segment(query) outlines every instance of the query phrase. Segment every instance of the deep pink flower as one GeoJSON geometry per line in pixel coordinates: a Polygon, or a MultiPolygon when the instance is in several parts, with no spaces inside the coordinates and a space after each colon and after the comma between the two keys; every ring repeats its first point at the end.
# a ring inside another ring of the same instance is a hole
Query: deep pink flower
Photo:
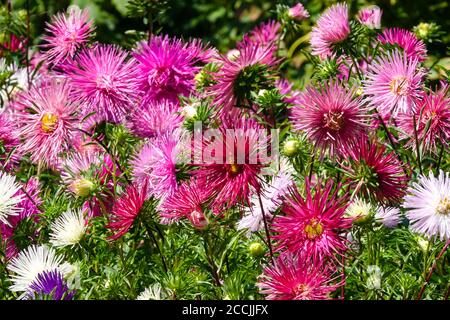
{"type": "Polygon", "coordinates": [[[20,141],[17,135],[18,129],[15,124],[11,116],[6,113],[0,113],[0,166],[3,171],[9,171],[15,168],[18,164],[21,159],[21,154],[17,148],[20,143],[20,141]]]}
{"type": "Polygon", "coordinates": [[[64,80],[56,79],[52,79],[43,83],[39,86],[34,86],[28,91],[23,93],[17,100],[18,108],[25,111],[17,117],[20,123],[19,133],[24,138],[24,142],[20,146],[20,151],[27,153],[31,153],[31,161],[36,162],[41,161],[46,164],[55,166],[58,162],[58,155],[62,152],[68,150],[72,143],[73,135],[79,120],[76,115],[77,106],[68,99],[70,87],[64,80]]]}
{"type": "Polygon", "coordinates": [[[199,229],[203,229],[207,226],[208,222],[203,209],[203,206],[210,196],[211,190],[204,189],[200,187],[195,179],[191,179],[190,181],[183,182],[177,190],[164,201],[161,208],[161,217],[171,220],[178,220],[182,218],[186,218],[189,219],[193,226],[199,229]]]}
{"type": "Polygon", "coordinates": [[[47,25],[46,31],[51,34],[43,37],[43,38],[47,43],[41,46],[49,50],[45,53],[48,62],[50,62],[56,65],[69,59],[73,58],[77,50],[84,46],[89,40],[94,30],[93,22],[89,18],[89,12],[86,10],[81,10],[75,7],[71,7],[67,17],[64,13],[60,13],[53,17],[51,23],[46,23],[47,25]]]}
{"type": "Polygon", "coordinates": [[[382,57],[370,65],[366,80],[364,82],[364,92],[367,97],[365,99],[372,107],[377,109],[381,115],[385,116],[391,114],[396,117],[398,113],[410,113],[417,110],[417,105],[420,101],[422,97],[422,79],[426,73],[421,69],[419,69],[419,64],[417,60],[411,60],[397,50],[389,54],[385,57],[382,57]]]}
{"type": "Polygon", "coordinates": [[[328,83],[324,87],[317,89],[310,87],[298,97],[299,104],[294,107],[291,111],[290,119],[293,123],[296,130],[304,130],[308,136],[322,152],[322,156],[327,150],[331,156],[337,154],[344,155],[357,144],[360,139],[364,139],[366,126],[367,111],[361,103],[361,98],[355,98],[354,90],[347,91],[340,83],[328,83]]]}
{"type": "Polygon", "coordinates": [[[139,188],[134,185],[128,186],[126,190],[114,204],[110,218],[109,216],[110,221],[107,227],[113,231],[114,235],[110,236],[110,239],[118,239],[128,232],[128,231],[132,226],[135,220],[138,216],[145,202],[147,191],[147,183],[145,183],[139,188]]]}
{"type": "Polygon", "coordinates": [[[271,20],[261,24],[256,27],[249,33],[244,35],[242,41],[237,43],[237,49],[242,50],[247,46],[251,45],[269,47],[272,49],[272,55],[276,50],[276,40],[279,38],[281,25],[278,21],[271,20]]]}
{"type": "Polygon", "coordinates": [[[221,56],[218,63],[222,65],[221,70],[214,76],[217,83],[210,88],[210,95],[214,97],[214,103],[217,107],[221,108],[222,114],[225,117],[231,113],[235,115],[240,112],[242,107],[248,107],[251,103],[250,99],[252,91],[257,93],[261,89],[266,89],[272,85],[271,79],[264,74],[268,73],[272,73],[278,61],[273,55],[273,47],[256,45],[246,41],[239,50],[239,55],[232,59],[226,56],[221,56]]]}
{"type": "Polygon", "coordinates": [[[274,265],[266,267],[257,285],[260,289],[260,293],[266,295],[266,300],[324,300],[331,299],[330,294],[340,286],[344,284],[343,282],[333,283],[336,277],[332,277],[336,271],[335,267],[329,263],[325,263],[322,259],[312,258],[304,254],[295,254],[288,253],[280,255],[274,262],[274,265]]]}
{"type": "Polygon", "coordinates": [[[302,3],[297,3],[297,4],[290,8],[289,7],[288,13],[291,18],[295,20],[302,20],[309,17],[310,16],[308,12],[304,7],[302,3]]]}
{"type": "Polygon", "coordinates": [[[222,214],[227,209],[236,204],[250,204],[250,197],[252,192],[260,192],[261,186],[259,175],[266,164],[264,157],[268,142],[268,136],[260,136],[263,128],[257,124],[255,120],[242,118],[241,119],[225,122],[217,131],[217,137],[204,138],[201,150],[195,150],[201,152],[202,159],[198,159],[194,156],[195,165],[201,167],[193,172],[194,176],[198,179],[200,187],[206,190],[213,190],[213,198],[212,207],[215,214],[222,214]],[[227,136],[227,129],[233,129],[232,134],[227,136]]]}
{"type": "Polygon", "coordinates": [[[317,22],[317,26],[312,28],[310,41],[313,55],[317,55],[322,58],[331,57],[334,45],[341,42],[347,38],[350,32],[350,28],[348,14],[348,8],[346,3],[340,3],[332,6],[325,11],[320,17],[317,22]]]}
{"type": "Polygon", "coordinates": [[[287,250],[291,252],[305,252],[306,255],[318,258],[333,257],[337,254],[341,254],[346,248],[345,239],[340,232],[351,227],[352,219],[344,218],[344,214],[349,202],[348,195],[338,196],[339,186],[334,186],[332,180],[329,180],[324,187],[319,183],[314,187],[308,179],[305,181],[305,198],[301,195],[296,187],[290,187],[290,195],[287,195],[281,211],[284,215],[277,216],[273,222],[272,229],[277,234],[273,237],[277,242],[276,248],[278,251],[287,250]]]}
{"type": "MultiPolygon", "coordinates": [[[[423,99],[417,107],[418,112],[415,116],[417,136],[425,152],[436,152],[438,148],[438,142],[447,148],[450,140],[450,98],[448,93],[449,89],[448,84],[444,83],[439,91],[424,94],[423,99]]],[[[404,133],[402,137],[408,139],[407,146],[411,147],[415,147],[415,143],[414,120],[413,115],[409,114],[400,115],[398,124],[404,133]]]]}
{"type": "Polygon", "coordinates": [[[384,30],[382,34],[378,36],[378,40],[383,44],[388,44],[395,45],[399,46],[410,60],[416,60],[420,62],[424,61],[427,56],[427,52],[425,44],[420,40],[416,37],[414,33],[408,30],[399,28],[389,28],[384,30]]]}
{"type": "MultiPolygon", "coordinates": [[[[6,256],[8,260],[16,256],[20,250],[17,246],[14,240],[16,230],[21,222],[26,219],[30,218],[37,223],[39,219],[39,214],[41,213],[38,207],[42,204],[42,200],[39,194],[41,190],[39,182],[37,178],[31,177],[23,187],[26,192],[27,192],[28,196],[21,190],[16,193],[22,195],[22,200],[18,205],[19,211],[19,215],[12,215],[8,216],[8,221],[9,225],[4,223],[0,222],[0,233],[3,243],[6,247],[6,256]]],[[[37,233],[29,236],[33,237],[37,235],[37,233]]]]}
{"type": "Polygon", "coordinates": [[[145,138],[152,138],[167,132],[171,132],[180,126],[184,118],[180,114],[178,105],[176,105],[166,100],[162,100],[158,102],[152,102],[146,103],[135,109],[131,116],[130,120],[127,122],[127,126],[130,128],[131,132],[140,137],[145,138]]]}
{"type": "Polygon", "coordinates": [[[83,117],[94,112],[93,116],[97,122],[108,121],[115,123],[119,122],[134,109],[139,96],[136,63],[134,59],[127,59],[128,54],[119,48],[111,45],[97,45],[95,47],[83,50],[74,62],[67,65],[64,68],[72,86],[71,97],[81,105],[83,109],[83,117]]]}
{"type": "Polygon", "coordinates": [[[366,26],[372,29],[380,29],[381,25],[382,10],[378,7],[378,6],[374,5],[366,8],[361,9],[358,13],[357,19],[361,24],[366,26]]]}
{"type": "Polygon", "coordinates": [[[373,141],[361,140],[359,145],[350,151],[351,164],[351,168],[347,168],[349,172],[350,182],[354,190],[355,194],[359,194],[369,199],[375,199],[380,202],[386,204],[397,203],[402,199],[406,191],[408,178],[403,171],[401,163],[394,152],[386,153],[386,147],[373,141]]]}
{"type": "Polygon", "coordinates": [[[141,43],[137,51],[133,54],[138,63],[138,68],[139,72],[138,77],[140,90],[144,93],[144,102],[155,100],[167,99],[174,103],[178,103],[178,96],[189,96],[195,88],[194,76],[200,69],[199,63],[206,59],[209,55],[206,49],[202,47],[199,41],[183,43],[182,40],[174,38],[172,39],[167,36],[153,36],[150,43],[145,42],[141,43]]]}
{"type": "Polygon", "coordinates": [[[0,57],[3,57],[5,51],[14,52],[12,53],[18,52],[25,53],[26,46],[27,42],[27,39],[23,37],[19,37],[14,34],[11,33],[8,40],[7,40],[0,44],[0,57]]]}

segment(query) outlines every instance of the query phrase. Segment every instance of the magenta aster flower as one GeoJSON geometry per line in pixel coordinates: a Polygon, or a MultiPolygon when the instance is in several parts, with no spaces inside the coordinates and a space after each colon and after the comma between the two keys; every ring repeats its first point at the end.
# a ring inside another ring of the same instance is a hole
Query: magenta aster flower
{"type": "Polygon", "coordinates": [[[139,188],[134,185],[128,186],[126,190],[114,204],[110,218],[109,216],[110,221],[107,227],[115,233],[110,238],[115,240],[121,237],[128,232],[128,231],[132,226],[135,220],[139,214],[144,204],[147,193],[147,183],[145,183],[139,188]]]}
{"type": "Polygon", "coordinates": [[[193,160],[201,163],[193,163],[201,168],[194,170],[193,174],[199,181],[201,188],[214,191],[212,206],[215,214],[222,214],[223,210],[227,209],[236,204],[250,204],[250,197],[253,191],[260,192],[261,187],[261,183],[258,176],[265,165],[262,155],[266,154],[262,151],[267,148],[268,138],[259,136],[263,128],[254,121],[255,120],[242,118],[241,119],[223,124],[218,130],[218,135],[212,142],[211,139],[204,139],[201,152],[203,158],[193,160]],[[234,129],[233,135],[227,137],[227,129],[234,129]]]}
{"type": "Polygon", "coordinates": [[[273,238],[277,241],[276,247],[277,251],[286,250],[290,252],[303,252],[308,256],[312,256],[318,259],[326,257],[335,257],[335,254],[340,254],[346,249],[345,238],[339,232],[351,227],[352,219],[343,217],[349,201],[348,195],[338,197],[339,186],[332,191],[334,186],[332,180],[328,181],[324,187],[319,184],[313,186],[308,179],[305,185],[305,189],[306,195],[304,199],[296,187],[290,187],[290,195],[286,196],[282,210],[283,215],[276,216],[273,222],[272,229],[276,234],[273,238]]]}
{"type": "Polygon", "coordinates": [[[94,112],[95,119],[99,122],[104,121],[108,121],[116,123],[121,121],[125,116],[133,110],[139,95],[137,77],[138,76],[135,59],[127,59],[128,54],[119,48],[111,45],[99,45],[92,48],[83,50],[74,62],[64,67],[70,80],[72,87],[71,97],[76,101],[80,103],[83,109],[83,117],[94,112]]]}
{"type": "Polygon", "coordinates": [[[167,132],[171,132],[180,126],[183,122],[183,118],[180,113],[178,106],[167,100],[162,100],[158,102],[150,102],[135,109],[130,119],[127,124],[131,131],[131,132],[140,137],[145,138],[152,138],[167,132]]]}
{"type": "Polygon", "coordinates": [[[383,116],[391,114],[396,117],[398,113],[409,113],[417,109],[417,105],[420,101],[422,97],[422,79],[425,74],[422,69],[418,69],[419,65],[418,60],[411,60],[396,50],[385,57],[381,57],[369,67],[367,78],[364,82],[364,92],[366,96],[366,100],[372,107],[377,109],[383,116]]]}
{"type": "Polygon", "coordinates": [[[208,55],[205,50],[198,41],[185,43],[178,39],[172,39],[167,36],[154,36],[149,43],[145,42],[141,43],[137,51],[133,54],[138,63],[139,75],[138,73],[139,88],[144,94],[144,101],[167,99],[176,104],[180,95],[188,97],[195,90],[195,83],[194,76],[201,69],[197,64],[205,59],[208,55]]]}
{"type": "MultiPolygon", "coordinates": [[[[422,144],[423,150],[426,152],[436,152],[438,148],[438,143],[442,144],[444,147],[448,147],[450,139],[450,98],[448,94],[448,84],[443,84],[442,88],[437,92],[433,92],[423,95],[423,99],[417,107],[418,113],[416,116],[416,130],[418,139],[422,144]]],[[[398,125],[404,132],[403,137],[408,139],[407,146],[411,147],[415,147],[414,119],[412,115],[404,114],[399,117],[398,125]]]]}
{"type": "Polygon", "coordinates": [[[366,8],[361,9],[358,13],[357,19],[361,24],[366,26],[370,28],[371,29],[380,29],[381,25],[382,10],[378,7],[378,6],[374,5],[366,8]]]}
{"type": "Polygon", "coordinates": [[[320,259],[308,257],[307,255],[294,255],[290,253],[280,255],[274,262],[274,265],[265,268],[262,275],[259,279],[258,286],[261,294],[267,295],[266,300],[326,300],[331,298],[330,294],[343,284],[342,282],[332,284],[335,278],[333,275],[336,271],[335,267],[327,263],[320,259]]]}
{"type": "Polygon", "coordinates": [[[18,129],[13,121],[12,117],[5,113],[0,113],[0,163],[1,169],[5,171],[9,171],[15,168],[18,164],[21,159],[21,154],[17,149],[20,143],[20,141],[17,135],[18,129]]]}
{"type": "Polygon", "coordinates": [[[218,63],[222,65],[220,71],[214,76],[217,83],[210,88],[210,93],[214,98],[214,104],[218,107],[222,107],[222,115],[226,116],[231,112],[236,113],[240,111],[235,108],[247,107],[251,104],[251,92],[257,92],[262,89],[266,89],[273,85],[272,73],[278,61],[273,55],[273,50],[272,46],[265,46],[255,45],[249,42],[245,42],[239,50],[240,54],[232,59],[226,56],[221,56],[218,63]]]}
{"type": "Polygon", "coordinates": [[[407,185],[408,178],[405,174],[402,168],[402,164],[398,159],[394,152],[386,154],[386,147],[373,141],[361,140],[360,145],[349,152],[351,161],[351,168],[347,168],[350,179],[350,183],[354,188],[354,192],[363,196],[369,199],[375,199],[380,202],[385,203],[395,203],[400,201],[405,194],[407,185]]]}
{"type": "Polygon", "coordinates": [[[271,47],[273,50],[272,54],[276,49],[275,45],[275,41],[279,38],[280,34],[280,30],[281,26],[279,22],[271,20],[265,23],[263,23],[256,27],[249,33],[244,35],[243,40],[237,44],[237,48],[240,50],[246,46],[250,44],[258,46],[262,46],[271,47]]]}
{"type": "Polygon", "coordinates": [[[289,7],[288,13],[291,18],[295,20],[302,20],[309,17],[310,16],[308,12],[304,7],[302,3],[297,3],[297,4],[290,8],[289,7]]]}
{"type": "Polygon", "coordinates": [[[427,52],[425,44],[420,40],[416,37],[414,33],[408,30],[399,28],[389,28],[385,30],[378,36],[378,40],[383,44],[396,45],[402,49],[406,55],[410,60],[416,60],[420,62],[424,61],[427,56],[427,52]]]}
{"type": "Polygon", "coordinates": [[[405,197],[404,208],[408,210],[406,214],[407,218],[411,221],[411,229],[424,235],[430,238],[435,237],[441,240],[450,240],[450,179],[448,171],[445,173],[441,170],[436,178],[430,170],[429,176],[421,175],[418,182],[412,184],[408,191],[408,195],[405,197]]]}
{"type": "Polygon", "coordinates": [[[54,165],[58,163],[58,154],[69,149],[78,121],[76,116],[77,106],[68,99],[70,87],[65,81],[61,80],[52,79],[38,86],[34,86],[20,97],[17,102],[20,107],[28,111],[21,114],[17,117],[21,125],[19,132],[24,139],[24,143],[20,145],[20,151],[27,153],[31,153],[31,161],[36,162],[41,161],[46,164],[50,165],[54,165]]]}
{"type": "Polygon", "coordinates": [[[161,210],[161,216],[166,219],[171,220],[178,220],[182,218],[186,218],[189,219],[193,226],[199,229],[203,229],[208,225],[208,221],[204,213],[203,207],[210,196],[211,190],[202,189],[194,178],[189,181],[183,182],[177,190],[164,201],[161,210]]]}
{"type": "Polygon", "coordinates": [[[43,38],[47,43],[41,46],[49,50],[45,53],[48,62],[49,61],[56,65],[69,59],[73,58],[77,50],[84,46],[89,40],[94,30],[93,22],[89,18],[89,13],[86,9],[82,10],[72,6],[67,17],[63,12],[58,14],[52,18],[52,23],[47,23],[46,31],[51,34],[43,37],[43,38]]]}
{"type": "Polygon", "coordinates": [[[317,26],[312,28],[310,41],[312,50],[312,54],[320,56],[321,58],[325,58],[331,56],[333,52],[332,52],[335,45],[345,40],[348,36],[350,32],[350,28],[348,14],[348,8],[346,3],[340,3],[332,6],[325,11],[320,17],[317,22],[317,26]]]}
{"type": "Polygon", "coordinates": [[[336,154],[345,155],[347,151],[353,148],[355,144],[366,136],[365,131],[366,127],[367,111],[363,106],[360,98],[355,98],[354,90],[347,91],[340,83],[328,83],[324,87],[317,89],[310,87],[298,97],[299,104],[292,109],[290,117],[295,129],[305,131],[309,139],[322,151],[322,156],[327,150],[331,156],[336,154]]]}

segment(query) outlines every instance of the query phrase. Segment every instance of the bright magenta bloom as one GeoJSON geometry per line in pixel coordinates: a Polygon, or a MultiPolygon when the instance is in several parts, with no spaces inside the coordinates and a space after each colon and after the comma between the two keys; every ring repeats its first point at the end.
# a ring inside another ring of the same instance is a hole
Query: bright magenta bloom
{"type": "Polygon", "coordinates": [[[272,20],[261,24],[256,27],[249,33],[244,35],[242,41],[237,44],[237,48],[240,50],[246,46],[252,44],[252,45],[261,46],[271,47],[275,51],[276,47],[275,41],[279,38],[280,34],[280,28],[281,26],[279,22],[272,20]]]}
{"type": "Polygon", "coordinates": [[[175,38],[172,39],[167,36],[153,36],[150,43],[145,42],[141,43],[137,51],[133,54],[138,63],[138,68],[139,72],[138,77],[140,90],[144,93],[144,101],[148,102],[154,100],[158,101],[162,99],[167,99],[176,104],[180,95],[188,97],[193,91],[195,87],[194,75],[200,70],[198,63],[208,59],[211,53],[209,50],[205,50],[198,41],[184,43],[180,40],[175,38]]]}
{"type": "Polygon", "coordinates": [[[380,29],[381,25],[382,10],[378,7],[378,6],[374,5],[369,7],[361,9],[358,13],[358,14],[357,18],[360,23],[372,29],[380,29]]]}
{"type": "Polygon", "coordinates": [[[323,260],[309,257],[305,254],[300,254],[296,255],[289,253],[282,254],[274,261],[274,265],[266,267],[262,276],[260,277],[258,285],[260,292],[265,295],[267,300],[322,300],[331,299],[330,294],[343,284],[342,282],[332,284],[334,279],[333,275],[336,271],[335,267],[329,263],[325,263],[323,260]]]}
{"type": "Polygon", "coordinates": [[[203,229],[207,226],[208,222],[202,207],[210,196],[211,190],[202,189],[194,178],[189,181],[183,182],[177,190],[163,202],[161,217],[171,220],[177,220],[182,218],[186,218],[190,220],[193,226],[199,229],[203,229]]]}
{"type": "Polygon", "coordinates": [[[140,107],[136,108],[127,124],[131,131],[131,132],[140,137],[145,138],[152,138],[166,133],[167,132],[171,132],[182,125],[183,118],[180,113],[178,105],[175,104],[167,100],[162,100],[158,102],[150,102],[146,104],[142,104],[140,107]]]}
{"type": "Polygon", "coordinates": [[[239,114],[243,107],[248,107],[251,103],[250,99],[252,90],[257,93],[260,89],[266,89],[273,85],[269,75],[273,72],[274,68],[278,61],[273,54],[273,46],[269,45],[265,46],[254,44],[250,41],[243,41],[239,49],[239,56],[231,58],[226,56],[221,56],[219,62],[222,66],[220,70],[215,76],[217,83],[210,88],[210,93],[214,98],[214,103],[217,107],[221,108],[222,114],[225,117],[231,113],[235,115],[239,114]]]}
{"type": "Polygon", "coordinates": [[[422,79],[425,74],[423,70],[419,68],[418,60],[411,60],[397,50],[389,54],[385,57],[382,57],[369,66],[369,70],[364,85],[364,92],[367,96],[366,101],[374,108],[376,108],[381,115],[386,116],[391,114],[396,117],[398,113],[408,113],[417,110],[417,105],[420,101],[422,97],[422,79]]]}
{"type": "Polygon", "coordinates": [[[146,198],[147,190],[147,183],[144,183],[140,189],[134,185],[128,186],[125,192],[114,204],[110,218],[110,223],[106,226],[115,233],[113,236],[109,237],[114,240],[121,237],[128,232],[128,231],[132,226],[135,220],[139,214],[144,204],[146,198]]]}
{"type": "Polygon", "coordinates": [[[58,156],[61,152],[66,151],[70,148],[73,139],[73,135],[79,121],[76,114],[77,106],[69,100],[69,94],[70,86],[64,81],[60,79],[52,79],[47,82],[43,83],[39,86],[34,86],[28,91],[23,93],[18,99],[17,104],[18,108],[25,111],[17,117],[20,122],[20,128],[19,133],[24,138],[24,142],[20,146],[20,150],[25,153],[31,153],[31,161],[36,162],[41,161],[48,165],[56,165],[58,162],[58,156]]]}
{"type": "Polygon", "coordinates": [[[332,157],[334,154],[344,155],[357,144],[360,139],[364,139],[366,135],[365,131],[366,127],[367,111],[361,103],[361,98],[355,98],[354,90],[348,91],[338,83],[330,83],[321,88],[317,89],[310,87],[298,97],[298,105],[291,109],[291,113],[290,118],[293,123],[296,130],[304,130],[307,134],[309,139],[321,150],[323,155],[327,150],[332,157]]]}
{"type": "Polygon", "coordinates": [[[117,47],[109,45],[99,45],[92,48],[83,50],[78,56],[75,62],[65,66],[67,76],[71,83],[72,88],[71,97],[81,105],[83,109],[83,117],[94,112],[93,116],[97,122],[108,121],[115,123],[119,122],[128,114],[133,110],[139,96],[136,64],[134,59],[127,59],[128,53],[117,47]]]}
{"type": "Polygon", "coordinates": [[[402,199],[406,191],[408,178],[405,174],[402,168],[402,164],[398,159],[394,152],[386,154],[386,147],[375,142],[368,142],[365,140],[361,140],[360,145],[350,152],[350,155],[352,163],[351,168],[349,168],[351,183],[356,193],[362,194],[365,198],[375,199],[380,202],[385,204],[396,203],[402,199]]]}
{"type": "Polygon", "coordinates": [[[220,127],[217,133],[222,135],[212,141],[204,141],[201,152],[203,157],[201,163],[193,163],[201,168],[194,171],[194,176],[199,180],[199,184],[202,189],[214,191],[212,206],[215,214],[222,214],[224,210],[229,208],[237,203],[249,205],[252,192],[260,192],[261,186],[261,182],[258,176],[265,165],[264,154],[264,149],[267,148],[268,137],[260,137],[262,129],[254,120],[242,118],[234,122],[230,121],[220,127]],[[231,137],[227,138],[227,129],[235,129],[231,137]]]}
{"type": "Polygon", "coordinates": [[[0,113],[0,145],[3,150],[0,153],[0,164],[1,170],[5,171],[9,171],[15,168],[21,159],[21,155],[16,148],[20,145],[20,141],[17,136],[18,129],[14,123],[12,118],[6,113],[0,113]]]}
{"type": "Polygon", "coordinates": [[[348,195],[338,197],[339,186],[334,186],[332,180],[328,181],[324,187],[319,184],[313,186],[308,179],[305,185],[306,197],[302,196],[296,187],[290,187],[290,195],[287,195],[282,208],[284,215],[280,215],[275,218],[272,225],[272,229],[277,234],[273,237],[277,242],[276,247],[278,251],[287,250],[290,252],[303,252],[308,256],[312,256],[318,259],[326,257],[333,257],[337,254],[341,254],[346,248],[345,239],[340,233],[340,231],[350,228],[352,223],[352,219],[344,218],[344,214],[349,202],[348,195]]]}
{"type": "Polygon", "coordinates": [[[72,7],[67,17],[63,12],[58,14],[52,18],[52,23],[47,23],[46,31],[51,34],[43,37],[43,38],[47,43],[41,46],[44,48],[49,49],[45,54],[48,61],[56,65],[69,59],[73,58],[77,50],[85,45],[89,40],[94,30],[93,22],[89,20],[89,13],[86,9],[82,11],[78,8],[72,7]]]}
{"type": "Polygon", "coordinates": [[[348,8],[346,3],[340,3],[332,6],[325,11],[320,17],[317,22],[317,26],[312,29],[310,41],[312,50],[312,54],[320,56],[323,59],[332,55],[334,45],[341,42],[347,38],[350,32],[350,28],[348,14],[348,8]]]}
{"type": "MultiPolygon", "coordinates": [[[[441,89],[437,92],[431,92],[427,94],[424,94],[423,99],[418,106],[418,114],[416,114],[416,128],[418,139],[422,144],[423,150],[426,152],[436,152],[438,148],[438,142],[446,147],[448,147],[450,139],[450,98],[448,94],[448,84],[443,84],[441,89]]],[[[415,147],[414,119],[412,115],[402,115],[399,119],[399,125],[405,134],[402,136],[408,139],[407,146],[411,147],[415,147]]]]}
{"type": "Polygon", "coordinates": [[[410,60],[416,60],[420,62],[424,61],[427,56],[427,52],[425,44],[420,40],[416,37],[414,33],[408,30],[399,28],[388,28],[380,35],[379,35],[378,39],[381,43],[395,45],[399,46],[410,60]]]}

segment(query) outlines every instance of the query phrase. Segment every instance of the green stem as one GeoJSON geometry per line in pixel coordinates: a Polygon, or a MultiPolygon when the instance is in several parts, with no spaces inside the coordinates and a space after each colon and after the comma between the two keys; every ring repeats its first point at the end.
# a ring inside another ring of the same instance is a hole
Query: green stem
{"type": "Polygon", "coordinates": [[[420,152],[420,144],[418,138],[416,123],[416,116],[414,112],[413,114],[413,118],[414,134],[416,146],[417,161],[420,173],[421,174],[423,174],[422,167],[420,152]]]}

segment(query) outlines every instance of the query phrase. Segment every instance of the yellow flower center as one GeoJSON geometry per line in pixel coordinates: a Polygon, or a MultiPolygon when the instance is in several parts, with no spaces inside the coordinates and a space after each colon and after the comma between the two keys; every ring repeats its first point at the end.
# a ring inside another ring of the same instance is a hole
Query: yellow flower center
{"type": "Polygon", "coordinates": [[[41,121],[41,128],[43,132],[47,133],[51,133],[55,131],[57,127],[58,120],[58,116],[52,113],[46,113],[42,116],[41,121]]]}
{"type": "Polygon", "coordinates": [[[296,297],[303,296],[307,295],[309,291],[309,286],[303,283],[299,283],[293,290],[293,292],[296,297]]]}
{"type": "Polygon", "coordinates": [[[304,231],[309,239],[314,239],[322,235],[323,231],[323,225],[317,220],[313,218],[313,219],[310,220],[310,223],[305,226],[304,231]]]}
{"type": "Polygon", "coordinates": [[[238,174],[240,173],[242,169],[240,168],[242,167],[237,164],[231,164],[229,168],[229,171],[233,174],[238,174]]]}
{"type": "Polygon", "coordinates": [[[392,79],[390,83],[390,89],[392,93],[402,96],[407,94],[407,89],[409,84],[407,79],[403,76],[397,76],[392,79]]]}
{"type": "Polygon", "coordinates": [[[436,210],[437,213],[443,215],[449,215],[450,213],[450,199],[447,197],[445,197],[440,200],[436,210]]]}
{"type": "Polygon", "coordinates": [[[337,112],[331,111],[325,114],[324,113],[324,118],[325,126],[334,131],[339,131],[343,126],[344,121],[343,116],[343,112],[337,112]]]}

